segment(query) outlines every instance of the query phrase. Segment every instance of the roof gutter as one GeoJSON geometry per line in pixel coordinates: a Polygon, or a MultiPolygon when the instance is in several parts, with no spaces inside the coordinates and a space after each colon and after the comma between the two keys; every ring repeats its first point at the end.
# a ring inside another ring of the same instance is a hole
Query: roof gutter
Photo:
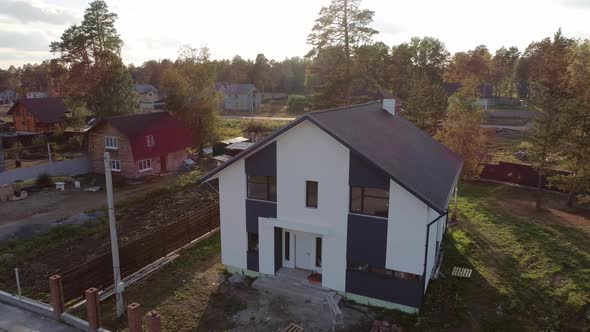
{"type": "Polygon", "coordinates": [[[422,276],[422,280],[420,298],[420,306],[422,306],[422,301],[424,297],[424,293],[426,285],[426,280],[427,262],[428,256],[429,242],[429,238],[430,226],[437,222],[442,218],[448,214],[448,210],[446,210],[436,218],[429,223],[427,224],[426,231],[426,237],[424,259],[424,267],[422,276]]]}

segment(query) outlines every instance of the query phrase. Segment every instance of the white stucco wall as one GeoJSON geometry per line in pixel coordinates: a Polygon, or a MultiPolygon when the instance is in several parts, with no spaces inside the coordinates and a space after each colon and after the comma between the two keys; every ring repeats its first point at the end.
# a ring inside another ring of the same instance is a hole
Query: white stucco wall
{"type": "Polygon", "coordinates": [[[422,275],[424,267],[424,258],[426,230],[426,226],[428,222],[428,206],[402,187],[390,179],[389,218],[388,222],[387,239],[386,268],[399,271],[422,275]]]}
{"type": "Polygon", "coordinates": [[[322,286],[341,291],[345,291],[346,261],[346,239],[349,191],[348,179],[349,173],[349,150],[322,130],[308,122],[304,122],[277,138],[277,215],[279,223],[284,222],[298,224],[295,229],[314,232],[312,225],[324,228],[322,259],[322,286]],[[306,180],[318,181],[318,208],[306,208],[305,203],[306,180]],[[306,229],[305,224],[311,225],[306,229]]]}
{"type": "Polygon", "coordinates": [[[245,207],[246,187],[245,160],[241,159],[228,167],[220,173],[219,180],[220,210],[220,224],[222,255],[222,263],[234,267],[246,269],[247,265],[246,254],[247,247],[246,214],[245,207]]]}

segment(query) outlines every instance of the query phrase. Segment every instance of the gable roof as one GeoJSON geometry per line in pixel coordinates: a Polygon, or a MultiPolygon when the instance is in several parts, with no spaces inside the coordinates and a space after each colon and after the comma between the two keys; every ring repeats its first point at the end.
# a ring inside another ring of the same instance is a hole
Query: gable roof
{"type": "Polygon", "coordinates": [[[158,91],[153,85],[149,84],[135,84],[134,87],[136,92],[143,94],[149,93],[151,91],[158,93],[158,91]]]}
{"type": "Polygon", "coordinates": [[[52,97],[48,98],[35,98],[21,99],[17,100],[9,110],[7,114],[11,115],[18,105],[21,104],[26,108],[28,112],[32,113],[40,123],[50,123],[65,122],[65,113],[71,112],[65,106],[60,98],[52,97]]]}
{"type": "Polygon", "coordinates": [[[175,118],[167,112],[153,112],[111,117],[103,119],[89,131],[91,132],[102,126],[103,123],[108,123],[129,139],[131,143],[133,155],[135,159],[149,158],[158,156],[164,153],[176,151],[192,146],[192,133],[190,128],[183,122],[175,118]],[[148,147],[145,140],[145,135],[152,135],[155,139],[155,145],[148,147]]]}
{"type": "Polygon", "coordinates": [[[261,149],[280,135],[303,121],[310,121],[371,164],[388,174],[396,182],[432,208],[441,213],[445,210],[453,187],[457,180],[463,163],[458,155],[419,129],[399,115],[392,115],[382,109],[382,102],[373,102],[347,107],[308,113],[237,155],[205,176],[201,181],[206,181],[232,163],[261,149]]]}
{"type": "Polygon", "coordinates": [[[231,84],[227,85],[223,91],[223,93],[232,95],[247,94],[248,94],[256,90],[256,87],[252,84],[248,83],[246,84],[231,84]]]}

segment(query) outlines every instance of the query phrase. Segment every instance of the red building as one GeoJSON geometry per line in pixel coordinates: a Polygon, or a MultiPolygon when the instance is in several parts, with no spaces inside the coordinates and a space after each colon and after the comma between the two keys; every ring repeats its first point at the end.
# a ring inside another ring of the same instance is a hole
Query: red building
{"type": "Polygon", "coordinates": [[[103,174],[104,172],[103,155],[106,150],[111,154],[111,170],[127,178],[137,178],[152,174],[177,171],[187,157],[187,148],[193,145],[191,130],[185,123],[173,117],[168,112],[157,112],[107,118],[102,120],[89,131],[89,151],[93,172],[103,174]]]}
{"type": "Polygon", "coordinates": [[[30,99],[20,99],[9,109],[8,114],[13,116],[14,127],[16,131],[25,132],[48,133],[47,132],[63,131],[65,128],[65,114],[70,112],[65,106],[60,98],[34,98],[30,99]]]}

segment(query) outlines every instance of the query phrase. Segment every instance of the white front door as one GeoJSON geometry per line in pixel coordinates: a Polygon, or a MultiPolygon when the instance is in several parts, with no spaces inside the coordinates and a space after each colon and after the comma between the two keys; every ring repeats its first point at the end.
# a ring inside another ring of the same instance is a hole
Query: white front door
{"type": "Polygon", "coordinates": [[[301,232],[297,232],[295,235],[295,267],[308,270],[313,270],[314,266],[313,262],[314,254],[314,237],[312,234],[301,232]]]}

